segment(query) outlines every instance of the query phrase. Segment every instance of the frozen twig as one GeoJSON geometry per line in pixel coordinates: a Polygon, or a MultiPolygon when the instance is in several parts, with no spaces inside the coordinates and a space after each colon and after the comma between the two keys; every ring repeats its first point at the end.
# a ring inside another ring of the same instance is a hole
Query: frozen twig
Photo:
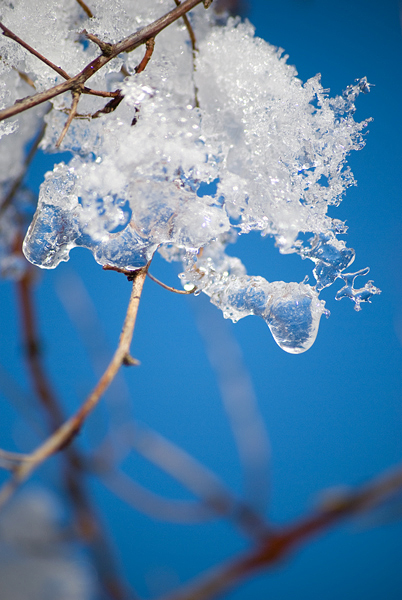
{"type": "Polygon", "coordinates": [[[59,148],[70,126],[73,119],[77,113],[77,109],[81,93],[82,92],[74,91],[73,94],[73,99],[71,107],[68,118],[58,139],[56,143],[56,147],[59,148]]]}
{"type": "MultiPolygon", "coordinates": [[[[68,91],[81,88],[83,84],[106,64],[115,57],[124,52],[130,52],[148,41],[174,22],[179,19],[189,11],[202,2],[202,0],[185,0],[181,4],[163,16],[147,26],[116,43],[111,45],[111,50],[103,53],[86,66],[80,73],[49,89],[17,101],[13,106],[0,111],[0,121],[16,115],[68,91]]],[[[63,70],[57,71],[62,74],[63,70]]]]}
{"type": "Polygon", "coordinates": [[[140,298],[148,267],[138,270],[135,274],[130,300],[118,346],[110,363],[94,389],[77,412],[71,417],[34,451],[30,455],[30,460],[22,463],[16,470],[11,480],[7,482],[0,491],[0,508],[4,505],[14,492],[44,461],[57,452],[68,445],[79,431],[89,413],[95,408],[104,392],[110,385],[120,368],[129,352],[131,342],[137,315],[140,298]]]}
{"type": "Polygon", "coordinates": [[[327,502],[313,513],[299,519],[295,523],[276,529],[265,542],[202,575],[192,582],[160,600],[210,600],[227,591],[254,574],[268,569],[276,564],[291,552],[314,536],[324,532],[341,520],[351,517],[375,507],[386,501],[402,488],[402,469],[400,465],[396,470],[374,479],[367,484],[347,494],[334,496],[331,502],[327,502]]]}
{"type": "Polygon", "coordinates": [[[187,295],[192,294],[197,290],[196,286],[195,286],[190,290],[180,290],[170,286],[162,282],[156,278],[148,272],[147,274],[150,279],[165,289],[172,292],[179,294],[187,295]]]}
{"type": "Polygon", "coordinates": [[[49,60],[43,55],[23,40],[9,29],[2,23],[0,21],[0,29],[2,29],[3,35],[11,39],[23,47],[29,52],[40,60],[60,75],[65,79],[70,79],[70,77],[63,69],[59,67],[49,60]]]}
{"type": "MultiPolygon", "coordinates": [[[[188,32],[190,38],[192,49],[193,69],[194,73],[196,69],[196,58],[198,51],[196,39],[195,34],[189,19],[186,14],[182,17],[188,32]]],[[[196,107],[199,107],[198,92],[197,86],[194,83],[194,103],[196,107]]],[[[178,6],[181,4],[181,0],[175,0],[176,5],[178,6]]],[[[209,4],[207,7],[204,2],[205,8],[208,8],[209,4]]]]}

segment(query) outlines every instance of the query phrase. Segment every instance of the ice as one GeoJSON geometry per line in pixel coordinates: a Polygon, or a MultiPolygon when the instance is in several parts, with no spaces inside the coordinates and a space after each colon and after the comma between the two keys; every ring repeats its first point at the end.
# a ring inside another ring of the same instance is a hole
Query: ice
{"type": "MultiPolygon", "coordinates": [[[[77,246],[89,248],[99,264],[134,270],[146,265],[157,249],[167,260],[183,261],[182,283],[188,287],[194,285],[232,320],[255,314],[265,319],[278,345],[290,353],[303,352],[313,344],[324,307],[317,294],[340,278],[347,282],[337,296],[351,298],[357,307],[379,291],[370,282],[358,291],[344,273],[356,256],[338,236],[346,232],[346,225],[328,215],[328,207],[338,205],[347,188],[355,183],[346,163],[347,154],[364,146],[363,131],[367,124],[354,121],[356,98],[371,87],[365,78],[348,87],[342,95],[331,99],[318,74],[303,84],[281,50],[256,37],[252,25],[239,19],[217,20],[200,5],[189,15],[198,41],[195,62],[188,32],[182,21],[174,23],[156,38],[154,53],[144,72],[135,75],[135,68],[143,56],[144,47],[116,58],[90,80],[91,86],[111,91],[120,89],[125,97],[116,110],[93,119],[92,115],[104,106],[106,100],[87,96],[79,101],[80,119],[74,119],[61,147],[73,154],[69,164],[57,164],[41,186],[37,211],[23,243],[26,258],[42,268],[53,268],[69,258],[70,251],[77,246]],[[257,275],[249,276],[239,260],[226,254],[226,246],[237,237],[256,230],[273,238],[281,254],[295,253],[314,262],[315,286],[294,282],[268,282],[257,275]]],[[[90,3],[94,16],[89,20],[75,1],[46,0],[36,11],[27,0],[20,0],[3,11],[6,24],[54,62],[74,74],[100,52],[96,45],[78,34],[83,28],[111,43],[143,27],[172,8],[170,0],[139,1],[120,0],[112,6],[99,0],[90,3]],[[34,15],[37,28],[29,26],[34,15]]],[[[0,48],[8,78],[19,79],[9,65],[28,71],[38,90],[60,81],[60,77],[6,38],[0,48]]],[[[46,117],[47,130],[41,147],[52,152],[62,129],[71,99],[68,94],[52,100],[53,108],[46,117]]],[[[15,133],[2,137],[9,143],[15,133]]]]}

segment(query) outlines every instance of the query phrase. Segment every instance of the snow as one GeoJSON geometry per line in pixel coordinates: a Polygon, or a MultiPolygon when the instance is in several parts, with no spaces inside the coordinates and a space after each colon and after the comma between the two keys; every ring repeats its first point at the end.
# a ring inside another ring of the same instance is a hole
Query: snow
{"type": "MultiPolygon", "coordinates": [[[[303,84],[281,50],[256,37],[251,23],[230,18],[224,26],[214,20],[213,13],[199,6],[191,14],[198,50],[195,58],[184,23],[176,22],[156,37],[155,51],[145,71],[136,76],[135,67],[143,57],[144,47],[112,60],[88,82],[91,86],[110,91],[121,89],[125,97],[115,112],[92,119],[90,115],[107,103],[102,99],[86,96],[80,102],[79,111],[85,118],[74,119],[61,147],[73,154],[69,164],[58,164],[42,183],[37,210],[24,242],[24,254],[34,265],[54,269],[77,245],[90,249],[99,264],[134,270],[145,266],[157,250],[168,260],[181,260],[184,268],[181,278],[186,288],[194,284],[232,321],[253,314],[264,318],[278,344],[289,353],[306,351],[314,341],[325,303],[318,298],[319,292],[342,277],[347,284],[337,296],[352,298],[357,309],[379,291],[370,281],[360,290],[353,290],[354,274],[342,274],[354,259],[354,251],[336,236],[345,232],[345,224],[328,216],[328,206],[337,205],[354,179],[346,164],[347,154],[364,146],[363,131],[367,124],[354,121],[355,99],[370,87],[365,77],[346,89],[343,95],[331,99],[317,75],[303,84]],[[273,237],[281,253],[295,253],[314,262],[315,286],[294,282],[268,282],[260,276],[248,276],[240,261],[225,254],[225,247],[238,236],[257,230],[273,237]]],[[[74,76],[99,53],[94,43],[83,43],[79,33],[83,28],[109,42],[118,41],[171,9],[171,3],[164,0],[149,2],[119,0],[117,9],[99,0],[92,3],[95,17],[89,20],[74,2],[49,1],[41,3],[40,13],[26,0],[4,9],[3,20],[16,33],[74,76]],[[36,28],[29,26],[35,12],[36,28]]],[[[1,41],[0,53],[30,75],[40,90],[62,79],[7,38],[1,41]]],[[[53,100],[53,110],[46,116],[47,128],[42,147],[51,152],[65,122],[70,100],[69,94],[53,100]]],[[[12,148],[11,139],[20,139],[9,131],[2,141],[12,148]]],[[[6,75],[20,85],[14,73],[6,75]]]]}

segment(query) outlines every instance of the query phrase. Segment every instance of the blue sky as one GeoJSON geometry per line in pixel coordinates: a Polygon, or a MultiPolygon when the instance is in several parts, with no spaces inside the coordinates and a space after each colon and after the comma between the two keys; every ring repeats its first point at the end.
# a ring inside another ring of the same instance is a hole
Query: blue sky
{"type": "MultiPolygon", "coordinates": [[[[240,347],[270,439],[271,455],[269,471],[270,495],[265,514],[280,523],[297,517],[317,503],[321,491],[332,487],[359,484],[401,461],[402,441],[401,346],[402,340],[401,155],[402,41],[398,1],[346,0],[286,0],[276,3],[265,0],[250,0],[249,18],[256,26],[257,35],[285,49],[303,81],[321,72],[323,85],[333,96],[364,75],[373,86],[370,94],[358,97],[356,120],[372,117],[366,147],[348,160],[359,185],[349,189],[341,205],[330,214],[349,223],[348,245],[356,250],[355,270],[370,266],[370,277],[383,292],[356,314],[350,301],[335,302],[336,284],[321,294],[332,316],[322,320],[317,340],[308,352],[294,357],[278,349],[262,319],[247,318],[234,325],[225,321],[206,299],[173,295],[147,280],[142,299],[132,352],[141,361],[141,367],[127,371],[126,384],[117,384],[108,396],[108,403],[178,443],[218,475],[239,495],[243,481],[235,444],[222,404],[216,378],[207,357],[199,323],[213,346],[229,335],[240,347]]],[[[309,544],[273,571],[260,575],[227,596],[231,600],[288,599],[310,600],[402,598],[402,525],[395,520],[381,525],[373,519],[346,524],[309,544]]],[[[122,275],[102,271],[87,250],[73,250],[70,262],[40,275],[36,294],[46,362],[66,413],[71,413],[97,381],[81,336],[62,304],[80,302],[79,314],[88,328],[100,364],[105,364],[118,338],[129,294],[129,286],[122,275]]],[[[249,545],[230,523],[216,522],[194,526],[162,523],[136,513],[93,479],[89,486],[114,545],[125,577],[145,596],[185,580],[249,545]]],[[[310,264],[296,256],[280,256],[271,240],[254,235],[240,239],[235,249],[252,275],[261,274],[269,280],[300,281],[311,272],[310,264]]],[[[0,288],[2,311],[1,364],[26,388],[26,376],[20,366],[22,355],[13,285],[4,281],[0,288]]],[[[38,440],[11,407],[5,395],[1,395],[0,447],[28,451],[38,440]]],[[[168,497],[189,498],[181,487],[142,458],[132,455],[124,461],[125,471],[153,490],[168,497]]],[[[104,405],[92,416],[79,440],[84,445],[101,441],[109,415],[104,405]]],[[[156,257],[151,273],[172,285],[177,285],[177,268],[156,257]]],[[[37,159],[29,183],[36,187],[51,159],[37,159]]],[[[52,464],[41,470],[42,479],[57,487],[57,474],[52,464]]],[[[223,361],[231,362],[231,349],[222,347],[223,361]]]]}

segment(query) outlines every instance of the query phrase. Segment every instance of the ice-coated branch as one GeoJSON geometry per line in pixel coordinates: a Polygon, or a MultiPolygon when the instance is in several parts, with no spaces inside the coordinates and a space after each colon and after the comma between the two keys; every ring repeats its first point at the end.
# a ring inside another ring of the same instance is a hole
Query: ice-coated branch
{"type": "Polygon", "coordinates": [[[46,460],[69,444],[80,429],[89,413],[95,408],[100,399],[115,377],[127,356],[130,356],[130,346],[134,330],[143,285],[146,277],[147,266],[135,272],[133,280],[133,285],[129,303],[118,346],[111,361],[94,389],[76,413],[71,417],[34,451],[29,456],[29,460],[22,462],[15,470],[13,476],[3,487],[0,491],[0,508],[7,502],[17,488],[46,460]]]}
{"type": "Polygon", "coordinates": [[[375,478],[367,484],[347,494],[341,494],[335,495],[313,513],[309,514],[286,526],[282,527],[271,533],[267,541],[200,576],[193,582],[158,600],[211,600],[232,588],[251,576],[268,569],[274,566],[291,552],[310,540],[314,536],[323,533],[339,522],[379,506],[402,489],[402,465],[394,471],[375,478]]]}
{"type": "MultiPolygon", "coordinates": [[[[103,53],[86,66],[82,71],[75,76],[69,78],[64,82],[44,91],[17,101],[13,106],[0,111],[0,121],[16,115],[53,98],[70,90],[82,92],[84,83],[112,59],[124,52],[130,52],[153,38],[163,30],[188,12],[204,0],[185,0],[181,4],[165,15],[139,31],[114,44],[108,45],[107,51],[103,53]]],[[[206,8],[212,3],[203,1],[206,8]]],[[[60,74],[65,77],[64,71],[60,70],[60,74]]],[[[8,29],[2,24],[3,31],[8,29]]],[[[48,66],[56,67],[52,64],[48,66]]]]}

